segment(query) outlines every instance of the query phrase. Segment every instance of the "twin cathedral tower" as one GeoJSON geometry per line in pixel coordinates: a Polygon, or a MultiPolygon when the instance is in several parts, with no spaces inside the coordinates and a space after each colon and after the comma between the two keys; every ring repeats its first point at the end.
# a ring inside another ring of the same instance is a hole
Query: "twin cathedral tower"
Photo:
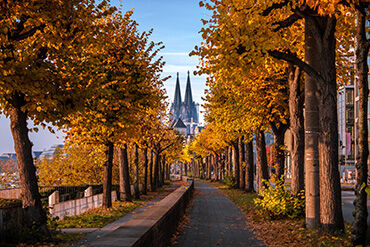
{"type": "Polygon", "coordinates": [[[172,121],[173,120],[177,126],[179,123],[179,119],[186,126],[188,135],[194,135],[195,129],[199,124],[199,104],[194,102],[193,100],[190,79],[190,72],[188,71],[187,81],[186,86],[184,101],[182,101],[181,94],[179,77],[179,73],[177,73],[177,77],[175,91],[174,100],[172,104],[170,109],[172,121]]]}

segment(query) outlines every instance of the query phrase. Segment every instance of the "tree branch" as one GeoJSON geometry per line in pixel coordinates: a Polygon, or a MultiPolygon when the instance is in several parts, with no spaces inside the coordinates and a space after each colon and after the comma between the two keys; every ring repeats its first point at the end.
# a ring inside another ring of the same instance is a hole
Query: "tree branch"
{"type": "Polygon", "coordinates": [[[287,6],[290,1],[288,0],[286,0],[280,3],[276,3],[272,4],[273,5],[269,7],[262,12],[262,16],[266,16],[270,14],[273,10],[283,8],[281,7],[287,6]]]}
{"type": "Polygon", "coordinates": [[[175,144],[174,143],[173,141],[172,143],[166,146],[166,147],[159,150],[159,153],[161,153],[175,144]]]}
{"type": "Polygon", "coordinates": [[[41,30],[46,26],[43,23],[42,25],[32,28],[29,30],[23,33],[19,32],[14,33],[10,32],[9,36],[9,40],[14,41],[20,41],[29,37],[30,37],[36,33],[36,31],[41,30]]]}
{"type": "Polygon", "coordinates": [[[282,51],[273,50],[275,51],[268,51],[269,55],[277,59],[283,60],[289,62],[290,62],[295,65],[298,66],[310,76],[317,80],[321,82],[324,82],[324,80],[321,75],[308,64],[303,61],[296,56],[290,53],[280,52],[282,51]]]}
{"type": "Polygon", "coordinates": [[[283,28],[284,28],[288,27],[292,25],[297,21],[300,19],[304,18],[303,17],[298,15],[294,13],[286,19],[284,20],[273,23],[274,25],[278,25],[277,27],[272,30],[275,32],[276,32],[283,28]]]}
{"type": "Polygon", "coordinates": [[[276,126],[275,122],[271,121],[268,122],[270,122],[270,126],[274,134],[275,133],[276,134],[278,130],[277,126],[276,126]]]}

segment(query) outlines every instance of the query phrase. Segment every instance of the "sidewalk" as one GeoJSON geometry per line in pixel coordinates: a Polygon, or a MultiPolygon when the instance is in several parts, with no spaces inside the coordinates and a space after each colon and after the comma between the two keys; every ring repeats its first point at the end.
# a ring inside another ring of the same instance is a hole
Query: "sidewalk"
{"type": "Polygon", "coordinates": [[[255,235],[247,228],[245,216],[232,201],[222,194],[218,192],[218,189],[210,185],[195,180],[195,191],[192,206],[189,210],[189,222],[181,231],[177,241],[174,246],[179,247],[210,246],[231,246],[235,247],[240,246],[263,246],[263,242],[256,239],[255,235]]]}
{"type": "Polygon", "coordinates": [[[62,232],[73,233],[88,233],[84,239],[72,245],[73,247],[78,246],[84,246],[91,242],[92,242],[112,232],[120,227],[125,223],[131,220],[134,216],[139,214],[150,208],[157,202],[161,200],[175,190],[180,187],[180,183],[172,183],[172,185],[161,194],[153,199],[149,201],[145,202],[145,204],[117,220],[101,228],[69,228],[61,229],[62,232]]]}

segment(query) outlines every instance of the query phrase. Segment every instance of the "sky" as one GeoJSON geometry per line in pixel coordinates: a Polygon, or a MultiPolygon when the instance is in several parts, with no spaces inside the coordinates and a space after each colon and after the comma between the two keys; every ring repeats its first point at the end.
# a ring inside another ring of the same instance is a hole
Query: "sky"
{"type": "MultiPolygon", "coordinates": [[[[205,77],[194,76],[192,72],[195,71],[198,64],[198,58],[194,56],[190,57],[188,54],[193,50],[195,45],[200,45],[202,40],[199,31],[202,26],[201,19],[209,19],[210,13],[203,8],[199,8],[199,0],[116,0],[111,0],[111,4],[117,6],[124,12],[133,9],[133,14],[132,18],[139,24],[139,31],[148,31],[153,28],[153,33],[150,39],[156,42],[162,42],[166,46],[160,53],[166,63],[164,67],[163,77],[168,76],[172,76],[164,85],[167,92],[169,102],[173,102],[176,78],[176,73],[179,72],[182,97],[184,97],[187,73],[189,70],[193,95],[194,102],[202,103],[201,97],[203,96],[205,87],[205,77]]],[[[41,151],[46,149],[55,144],[59,144],[63,143],[63,133],[57,131],[56,134],[52,134],[45,130],[40,129],[38,133],[30,133],[30,138],[34,145],[32,151],[41,151]]],[[[4,115],[0,115],[0,153],[10,152],[14,152],[14,145],[10,130],[10,122],[4,115]]],[[[199,120],[203,121],[202,115],[199,120]]]]}

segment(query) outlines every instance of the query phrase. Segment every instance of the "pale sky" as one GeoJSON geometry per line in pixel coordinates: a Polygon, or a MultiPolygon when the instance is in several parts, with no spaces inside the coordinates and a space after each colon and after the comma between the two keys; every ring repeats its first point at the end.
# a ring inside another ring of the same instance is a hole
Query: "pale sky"
{"type": "MultiPolygon", "coordinates": [[[[176,73],[180,72],[180,85],[182,94],[182,98],[184,97],[187,73],[188,69],[191,73],[191,79],[194,102],[202,103],[201,97],[203,96],[205,85],[205,77],[194,76],[192,73],[196,68],[198,61],[197,57],[189,57],[188,55],[193,49],[195,45],[200,45],[201,39],[199,32],[202,26],[201,19],[209,19],[210,15],[205,9],[199,7],[199,0],[127,0],[123,1],[115,0],[111,0],[112,4],[118,7],[121,2],[123,12],[133,9],[133,19],[138,22],[140,31],[147,31],[153,28],[153,32],[151,39],[156,42],[162,41],[166,47],[160,52],[166,62],[164,70],[163,76],[172,76],[165,84],[169,101],[173,101],[176,78],[176,73]]],[[[38,133],[30,133],[30,138],[34,145],[33,151],[48,149],[51,145],[63,143],[63,134],[59,132],[55,135],[41,129],[38,133]]],[[[14,146],[9,125],[9,121],[4,115],[0,115],[0,154],[6,152],[14,152],[14,146]]]]}

